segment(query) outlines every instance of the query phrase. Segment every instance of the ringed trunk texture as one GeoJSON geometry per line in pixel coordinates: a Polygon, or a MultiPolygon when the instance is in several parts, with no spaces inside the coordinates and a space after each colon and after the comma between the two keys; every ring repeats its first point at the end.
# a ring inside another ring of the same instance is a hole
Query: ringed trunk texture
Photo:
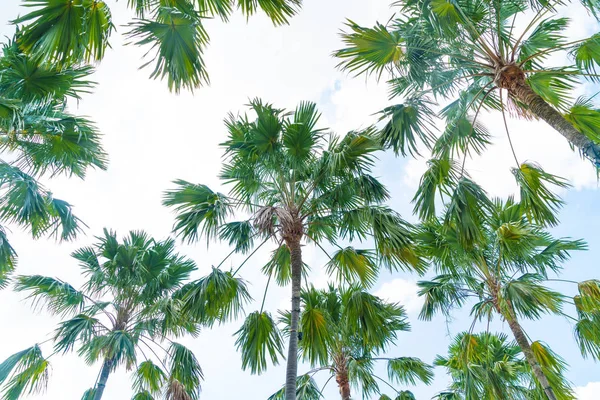
{"type": "Polygon", "coordinates": [[[298,362],[298,333],[300,309],[300,299],[302,268],[302,256],[300,242],[299,238],[287,242],[290,251],[291,261],[292,300],[290,332],[286,375],[285,400],[296,400],[297,360],[298,362]]]}
{"type": "Polygon", "coordinates": [[[536,378],[543,388],[546,395],[549,400],[558,400],[547,378],[541,368],[533,352],[529,341],[516,318],[511,317],[506,320],[517,342],[531,367],[536,378]]]}
{"type": "Polygon", "coordinates": [[[105,387],[113,365],[113,361],[109,359],[105,359],[102,367],[98,383],[95,391],[94,400],[101,400],[105,387]]]}
{"type": "Polygon", "coordinates": [[[338,373],[336,376],[336,381],[338,385],[340,394],[342,400],[351,400],[351,395],[349,381],[347,372],[343,373],[338,373]]]}
{"type": "Polygon", "coordinates": [[[527,105],[533,114],[547,123],[566,138],[571,143],[580,150],[582,154],[588,158],[594,163],[596,167],[600,168],[600,144],[596,144],[585,135],[577,130],[570,122],[566,120],[562,114],[547,103],[544,99],[534,92],[528,84],[524,82],[520,82],[512,87],[509,91],[518,100],[527,105]]]}

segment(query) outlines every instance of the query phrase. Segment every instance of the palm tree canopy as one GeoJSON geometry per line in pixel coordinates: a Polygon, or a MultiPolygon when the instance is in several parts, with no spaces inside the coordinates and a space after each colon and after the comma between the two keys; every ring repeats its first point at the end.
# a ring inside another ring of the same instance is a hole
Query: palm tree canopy
{"type": "Polygon", "coordinates": [[[510,199],[504,201],[496,199],[491,201],[478,223],[472,225],[473,236],[478,238],[471,247],[462,246],[459,235],[453,225],[446,222],[447,217],[431,220],[423,224],[420,237],[423,251],[429,254],[438,275],[431,281],[419,282],[425,301],[421,314],[422,318],[429,319],[437,312],[448,313],[454,308],[462,306],[469,297],[474,297],[479,301],[471,310],[477,318],[487,318],[494,312],[496,307],[500,310],[514,309],[517,316],[529,319],[539,319],[543,313],[561,313],[565,297],[542,285],[552,274],[559,272],[572,251],[583,250],[587,247],[583,241],[564,238],[553,238],[543,227],[528,219],[519,204],[510,199]],[[489,290],[495,290],[489,278],[496,282],[499,290],[497,305],[491,301],[497,295],[489,290]]]}
{"type": "MultiPolygon", "coordinates": [[[[190,350],[168,338],[198,333],[200,327],[193,319],[183,314],[179,293],[190,275],[196,268],[192,261],[176,253],[173,239],[157,241],[143,232],[132,232],[120,243],[115,233],[106,230],[94,246],[81,248],[72,254],[79,262],[86,280],[81,289],[55,278],[40,276],[18,276],[15,288],[28,293],[36,307],[45,307],[50,313],[59,315],[63,318],[54,333],[54,355],[75,351],[91,365],[99,360],[109,360],[112,372],[121,366],[134,371],[133,389],[141,393],[137,397],[144,398],[143,393],[154,395],[170,391],[185,393],[188,397],[167,397],[171,399],[197,399],[203,374],[196,358],[190,350]],[[170,344],[165,348],[161,343],[166,341],[170,344]],[[138,364],[140,354],[145,360],[138,364]],[[161,352],[165,353],[162,358],[157,355],[161,352]]],[[[5,394],[17,386],[22,388],[5,398],[17,399],[28,390],[41,390],[46,381],[39,378],[47,373],[49,364],[37,345],[26,352],[17,353],[0,365],[0,384],[5,381],[5,394]]],[[[94,387],[83,396],[93,398],[94,387]]]]}
{"type": "MultiPolygon", "coordinates": [[[[433,377],[432,367],[415,358],[409,357],[390,358],[381,356],[397,341],[397,333],[410,330],[403,307],[398,304],[386,302],[356,285],[336,290],[331,284],[327,290],[317,290],[313,286],[301,293],[302,305],[300,324],[301,339],[299,343],[301,356],[315,368],[305,376],[311,376],[320,371],[328,371],[333,377],[340,376],[366,397],[382,392],[374,374],[374,366],[378,361],[387,363],[388,379],[392,384],[414,385],[418,382],[430,383],[433,377]]],[[[290,312],[283,312],[280,321],[283,325],[283,332],[289,332],[290,312]]]]}
{"type": "MultiPolygon", "coordinates": [[[[233,248],[232,253],[250,253],[234,272],[223,272],[216,268],[207,280],[219,278],[220,284],[202,292],[192,285],[188,297],[190,310],[210,310],[220,319],[235,316],[248,296],[243,281],[234,276],[256,250],[272,239],[277,243],[272,258],[263,269],[264,273],[275,278],[278,284],[287,285],[291,277],[290,241],[304,241],[315,244],[325,251],[323,244],[373,238],[374,249],[356,249],[351,246],[341,247],[333,254],[326,253],[330,261],[326,267],[329,273],[342,280],[370,285],[376,278],[381,264],[391,269],[406,269],[424,272],[425,265],[414,242],[414,228],[383,203],[390,197],[387,189],[370,173],[377,152],[380,148],[372,137],[373,129],[348,133],[343,139],[317,128],[319,114],[314,103],[303,102],[291,113],[256,99],[249,104],[255,116],[230,116],[225,122],[230,135],[224,144],[225,158],[220,177],[231,188],[228,195],[211,190],[205,185],[176,181],[177,188],[166,193],[164,204],[175,209],[176,219],[174,229],[184,240],[195,241],[202,237],[227,241],[233,248]],[[231,221],[231,217],[241,214],[250,215],[246,220],[231,221]]],[[[243,364],[256,372],[264,371],[267,353],[275,363],[282,350],[276,323],[269,313],[261,309],[259,313],[252,313],[238,334],[238,345],[242,350],[243,364]]],[[[308,270],[305,265],[302,273],[306,276],[308,270]]]]}
{"type": "MultiPolygon", "coordinates": [[[[202,20],[219,16],[225,22],[237,8],[248,18],[261,10],[277,25],[287,24],[290,18],[297,13],[302,0],[131,0],[126,3],[136,18],[127,24],[128,29],[127,36],[130,43],[148,48],[148,60],[143,67],[153,64],[152,78],[167,78],[169,89],[177,92],[183,87],[191,90],[209,82],[202,53],[210,40],[202,20]]],[[[110,38],[115,28],[107,2],[96,0],[23,0],[23,5],[33,10],[12,22],[20,27],[18,41],[20,47],[26,52],[62,64],[88,63],[102,60],[110,43],[110,38]]]]}
{"type": "MultiPolygon", "coordinates": [[[[467,400],[508,398],[518,400],[545,399],[545,393],[537,386],[529,365],[522,355],[520,347],[515,342],[509,342],[506,334],[495,334],[487,332],[476,334],[463,332],[456,337],[449,347],[447,356],[437,356],[434,362],[436,366],[445,367],[452,378],[452,382],[448,390],[439,394],[435,399],[448,400],[453,398],[467,400]]],[[[561,359],[547,349],[544,349],[556,364],[560,365],[561,373],[564,366],[561,359]]],[[[566,391],[558,398],[565,399],[574,399],[571,391],[566,391]]]]}
{"type": "MultiPolygon", "coordinates": [[[[65,110],[67,98],[79,99],[82,94],[89,92],[93,85],[89,79],[92,69],[88,67],[58,67],[22,52],[14,40],[2,45],[0,61],[0,150],[11,162],[0,160],[0,185],[2,192],[0,199],[0,224],[14,224],[29,230],[35,238],[48,234],[65,241],[72,239],[81,231],[82,223],[72,212],[72,207],[68,202],[55,198],[50,191],[36,180],[42,174],[53,176],[62,175],[84,177],[89,168],[106,169],[107,158],[100,144],[100,137],[92,123],[86,119],[69,113],[65,110]]],[[[16,261],[16,253],[8,241],[4,227],[0,225],[0,288],[7,283],[7,276],[14,268],[16,261]]]]}
{"type": "MultiPolygon", "coordinates": [[[[335,53],[341,60],[340,66],[349,72],[382,75],[386,70],[392,74],[389,83],[391,97],[404,96],[404,103],[386,108],[380,115],[386,123],[380,134],[381,141],[399,154],[416,154],[420,142],[430,149],[436,158],[445,157],[454,153],[482,153],[491,142],[489,134],[477,119],[481,110],[495,110],[523,117],[542,118],[563,135],[600,169],[600,112],[588,97],[573,101],[572,95],[584,79],[598,81],[597,69],[600,65],[600,35],[569,41],[563,34],[570,21],[558,15],[560,7],[576,1],[484,0],[467,1],[457,0],[403,0],[393,3],[400,10],[389,24],[365,28],[351,21],[347,23],[348,31],[342,34],[345,47],[335,53]],[[548,57],[564,54],[571,60],[558,67],[548,65],[548,57]],[[446,127],[440,136],[435,137],[435,120],[438,116],[444,120],[446,127]],[[439,114],[432,107],[438,100],[447,104],[439,114]],[[508,92],[508,98],[503,98],[503,91],[508,92]],[[523,18],[527,22],[516,27],[523,18]]],[[[600,2],[583,0],[582,4],[595,16],[599,16],[600,2]]]]}
{"type": "MultiPolygon", "coordinates": [[[[371,283],[376,275],[378,260],[391,269],[414,269],[422,272],[425,267],[414,244],[414,228],[383,203],[389,198],[389,192],[377,178],[371,175],[375,152],[380,149],[372,137],[373,129],[349,133],[341,139],[316,127],[319,117],[315,103],[301,103],[294,112],[286,112],[254,99],[250,106],[256,117],[251,121],[247,115],[240,117],[231,116],[226,122],[229,133],[228,140],[223,143],[225,157],[220,179],[231,188],[228,195],[216,192],[206,186],[176,180],[177,188],[166,193],[164,204],[176,210],[175,230],[184,240],[195,241],[201,236],[209,240],[216,239],[227,241],[236,252],[247,253],[254,247],[255,240],[272,237],[282,240],[294,235],[315,243],[334,243],[339,240],[374,239],[375,249],[362,251],[352,248],[342,248],[330,257],[329,271],[345,278],[371,283]],[[248,220],[229,222],[235,211],[251,214],[248,220]]],[[[273,254],[273,259],[265,268],[265,273],[274,272],[280,283],[286,284],[289,265],[289,250],[279,247],[273,254]]]]}

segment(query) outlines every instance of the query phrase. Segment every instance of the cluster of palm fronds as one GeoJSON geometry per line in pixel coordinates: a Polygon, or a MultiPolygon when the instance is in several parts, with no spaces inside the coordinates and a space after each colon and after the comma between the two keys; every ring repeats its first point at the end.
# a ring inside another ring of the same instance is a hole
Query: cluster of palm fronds
{"type": "MultiPolygon", "coordinates": [[[[600,360],[600,280],[577,281],[577,295],[570,298],[550,288],[573,251],[586,249],[584,241],[552,237],[546,229],[559,223],[557,214],[563,203],[556,190],[570,185],[533,162],[519,162],[511,141],[519,199],[492,199],[465,169],[467,157],[483,154],[493,137],[480,120],[482,112],[501,112],[509,139],[507,116],[544,120],[600,170],[600,114],[591,96],[574,100],[570,94],[586,80],[599,81],[600,35],[570,41],[563,35],[569,21],[559,15],[561,6],[579,3],[595,16],[600,15],[600,3],[593,0],[404,0],[393,3],[400,11],[388,24],[366,29],[350,21],[342,37],[346,47],[335,53],[346,71],[382,76],[388,72],[391,98],[402,97],[404,102],[381,110],[380,125],[338,136],[317,127],[320,115],[313,103],[303,102],[291,113],[257,99],[250,102],[251,115],[229,116],[221,181],[231,189],[227,195],[180,179],[165,195],[164,205],[176,211],[173,232],[191,243],[202,238],[227,242],[233,249],[207,276],[188,282],[195,263],[175,253],[174,240],[156,241],[142,232],[133,232],[120,243],[115,233],[106,231],[97,244],[74,252],[87,280],[81,289],[47,276],[18,276],[15,290],[28,292],[35,305],[63,318],[52,338],[55,353],[45,358],[42,343],[8,357],[0,366],[3,399],[13,400],[45,388],[52,355],[75,351],[89,363],[103,363],[95,385],[83,394],[85,400],[101,400],[109,376],[121,366],[134,371],[134,399],[197,400],[203,373],[192,351],[171,340],[240,317],[251,298],[246,282],[237,274],[264,245],[273,245],[271,256],[260,270],[268,277],[260,308],[248,314],[236,334],[243,368],[259,374],[286,357],[286,383],[270,400],[318,400],[324,396],[313,375],[326,372],[337,383],[342,400],[349,400],[354,392],[391,400],[384,392],[392,389],[396,400],[415,399],[403,386],[433,381],[433,367],[416,358],[387,356],[399,333],[410,330],[403,307],[369,294],[382,268],[436,275],[419,283],[424,321],[469,306],[474,319],[471,330],[457,336],[446,357],[439,356],[433,364],[447,369],[453,382],[437,399],[475,399],[574,400],[563,359],[540,340],[531,340],[522,327],[522,320],[537,320],[550,313],[573,319],[575,337],[583,356],[600,360]],[[377,152],[387,149],[403,155],[432,154],[413,201],[420,224],[411,224],[386,205],[390,192],[373,174],[377,152]],[[324,269],[338,286],[315,290],[301,249],[313,244],[328,257],[324,269]],[[291,287],[291,309],[280,311],[279,319],[265,308],[270,282],[291,287]],[[472,332],[477,321],[489,321],[495,316],[507,323],[515,342],[500,334],[472,332]],[[568,60],[561,67],[547,67],[548,57],[561,54],[568,60]],[[238,254],[244,257],[229,271],[221,267],[238,254]],[[387,378],[375,374],[376,364],[387,365],[387,378]],[[312,369],[299,375],[298,359],[306,361],[312,369]]],[[[109,7],[100,0],[22,0],[32,11],[13,21],[19,28],[0,56],[0,150],[7,160],[0,161],[0,288],[7,285],[17,257],[6,236],[7,223],[25,228],[35,237],[50,234],[62,240],[73,239],[83,225],[66,202],[55,198],[38,180],[62,174],[83,178],[88,167],[106,168],[107,159],[92,122],[69,113],[66,104],[92,89],[90,62],[103,60],[114,28],[109,7]]],[[[151,78],[166,78],[170,90],[195,89],[209,81],[202,54],[209,40],[202,19],[216,16],[226,21],[237,8],[246,18],[261,10],[277,25],[285,24],[299,9],[301,0],[131,0],[126,3],[137,18],[127,25],[130,43],[150,48],[151,78]]]]}
{"type": "Polygon", "coordinates": [[[105,169],[107,158],[100,144],[99,135],[91,122],[84,118],[70,114],[66,109],[67,98],[78,99],[81,94],[89,91],[93,84],[88,79],[92,71],[90,67],[65,66],[60,67],[39,57],[23,52],[15,40],[3,45],[0,57],[0,150],[3,156],[0,166],[0,286],[6,285],[9,273],[14,269],[17,256],[6,235],[6,224],[13,224],[28,229],[34,237],[51,235],[63,240],[72,240],[80,230],[82,223],[72,212],[71,206],[68,202],[55,198],[37,179],[43,175],[53,176],[63,174],[83,178],[88,168],[93,167],[105,169]]]}

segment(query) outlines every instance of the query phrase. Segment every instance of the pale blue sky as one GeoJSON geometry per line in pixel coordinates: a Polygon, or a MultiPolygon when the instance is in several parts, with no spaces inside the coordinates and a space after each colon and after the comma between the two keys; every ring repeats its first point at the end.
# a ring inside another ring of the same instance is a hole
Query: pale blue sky
{"type": "MultiPolygon", "coordinates": [[[[160,205],[161,193],[177,178],[216,186],[221,153],[217,145],[226,136],[222,121],[228,112],[242,111],[248,98],[260,97],[281,107],[293,108],[300,100],[315,100],[323,113],[322,125],[340,134],[375,122],[373,114],[388,103],[385,84],[350,78],[337,70],[331,52],[341,45],[337,34],[346,17],[366,25],[389,19],[388,0],[369,1],[359,0],[305,0],[304,9],[288,27],[274,28],[261,15],[248,22],[238,15],[227,25],[215,20],[207,23],[212,40],[205,56],[213,84],[193,95],[186,93],[176,96],[168,92],[165,83],[147,80],[148,71],[138,71],[142,50],[121,46],[123,25],[132,17],[124,2],[109,1],[118,30],[105,59],[94,78],[99,84],[94,94],[71,106],[96,121],[104,136],[104,145],[111,158],[108,172],[92,171],[85,181],[58,179],[46,182],[58,197],[68,199],[91,229],[75,243],[58,245],[45,239],[35,242],[16,229],[10,235],[20,255],[19,273],[55,275],[76,284],[81,282],[76,263],[68,255],[74,248],[91,243],[104,226],[124,234],[131,229],[144,229],[159,238],[170,234],[172,215],[160,205]]],[[[598,277],[600,246],[597,180],[590,166],[569,151],[564,139],[542,123],[510,121],[519,158],[539,161],[548,171],[567,176],[576,186],[566,194],[567,205],[561,214],[562,224],[553,231],[557,235],[587,239],[591,249],[576,255],[566,264],[565,279],[580,280],[598,277]]],[[[260,377],[241,371],[239,354],[235,351],[233,334],[243,321],[237,321],[184,341],[194,349],[206,373],[202,399],[263,399],[279,388],[285,378],[283,366],[274,367],[260,377]]],[[[437,354],[444,354],[451,335],[469,328],[466,312],[457,313],[449,328],[442,318],[428,323],[417,321],[419,302],[414,293],[417,276],[383,272],[373,291],[407,305],[413,332],[400,335],[398,346],[390,351],[390,356],[417,356],[430,363],[437,354]]],[[[7,321],[0,329],[0,359],[47,337],[57,319],[32,312],[21,296],[5,290],[0,293],[0,320],[7,321]]],[[[571,366],[568,376],[577,387],[600,381],[600,365],[581,359],[568,322],[561,318],[550,318],[538,323],[524,323],[531,338],[544,340],[564,356],[571,366]]],[[[496,115],[482,115],[482,119],[496,137],[496,145],[480,159],[468,161],[467,166],[490,193],[503,197],[515,193],[515,186],[509,170],[512,160],[496,115]]],[[[75,356],[55,360],[48,392],[31,398],[52,400],[77,399],[93,384],[100,365],[88,366],[75,356]]],[[[389,186],[394,197],[390,204],[407,218],[412,218],[410,201],[423,168],[423,160],[401,160],[389,154],[382,157],[376,172],[389,186]]],[[[209,252],[202,242],[196,246],[180,245],[181,251],[196,260],[202,275],[228,252],[225,246],[213,246],[209,252]]],[[[250,281],[253,297],[260,299],[266,281],[258,271],[268,253],[262,250],[242,271],[242,276],[250,281]]],[[[105,398],[123,400],[130,399],[130,378],[123,369],[110,378],[105,398]]],[[[577,20],[568,34],[575,37],[598,31],[598,27],[579,7],[572,7],[564,12],[577,20]]],[[[0,5],[0,36],[11,35],[14,29],[6,22],[21,12],[18,0],[3,0],[0,5]]],[[[448,380],[442,370],[437,370],[434,384],[412,388],[418,399],[428,399],[446,386],[448,380]]],[[[328,281],[320,267],[325,257],[310,248],[304,251],[318,285],[328,281]]],[[[266,304],[271,311],[287,304],[288,288],[272,290],[266,304]]],[[[580,400],[600,399],[600,383],[580,392],[580,400]]],[[[337,396],[333,383],[326,391],[328,400],[337,396]]],[[[495,328],[508,332],[507,327],[498,323],[495,328]]],[[[253,312],[255,304],[246,309],[253,312]]]]}

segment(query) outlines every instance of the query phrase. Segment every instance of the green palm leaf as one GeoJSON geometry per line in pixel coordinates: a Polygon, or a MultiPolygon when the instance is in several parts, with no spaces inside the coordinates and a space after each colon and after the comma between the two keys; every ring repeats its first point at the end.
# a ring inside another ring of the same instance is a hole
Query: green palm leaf
{"type": "Polygon", "coordinates": [[[393,64],[398,62],[404,54],[402,48],[400,47],[401,41],[400,37],[394,32],[390,32],[385,26],[378,24],[373,28],[365,28],[360,26],[352,21],[348,20],[346,26],[350,29],[350,33],[342,33],[342,39],[347,47],[334,53],[336,57],[344,59],[339,66],[349,71],[357,74],[366,73],[375,73],[380,76],[389,64],[393,64]]]}
{"type": "Polygon", "coordinates": [[[594,108],[591,99],[579,98],[564,117],[578,129],[593,141],[600,144],[600,111],[594,108]]]}
{"type": "Polygon", "coordinates": [[[192,90],[208,83],[208,77],[202,57],[203,47],[207,45],[209,40],[208,35],[203,26],[198,15],[193,11],[167,7],[159,7],[154,20],[143,19],[129,24],[131,29],[127,35],[131,40],[135,40],[135,44],[141,46],[150,46],[149,52],[155,52],[152,60],[145,64],[143,68],[154,61],[155,65],[150,78],[167,78],[169,89],[178,93],[183,87],[192,90]]]}
{"type": "Polygon", "coordinates": [[[426,147],[430,149],[435,138],[433,133],[435,126],[433,121],[434,113],[430,106],[432,104],[425,99],[411,99],[404,104],[400,104],[388,107],[381,111],[380,121],[387,120],[388,121],[377,136],[385,148],[392,148],[396,155],[401,154],[405,156],[409,153],[412,155],[419,155],[418,146],[418,142],[422,142],[426,147]]]}
{"type": "Polygon", "coordinates": [[[24,291],[31,292],[28,297],[33,299],[34,303],[41,305],[45,303],[49,311],[54,314],[59,314],[80,311],[84,305],[85,301],[83,293],[77,290],[69,284],[60,280],[48,277],[37,275],[31,276],[18,276],[15,291],[24,291]]]}
{"type": "Polygon", "coordinates": [[[395,358],[388,361],[388,374],[390,381],[399,383],[400,384],[408,384],[415,385],[419,381],[428,384],[431,382],[434,376],[432,367],[424,363],[420,359],[409,357],[398,357],[400,358],[395,358]]]}
{"type": "Polygon", "coordinates": [[[226,272],[213,268],[212,272],[207,276],[200,279],[185,286],[178,292],[176,296],[184,301],[182,312],[206,324],[211,325],[215,322],[220,321],[226,321],[237,317],[242,311],[243,305],[251,299],[247,289],[246,284],[242,279],[234,277],[231,272],[226,272]]]}
{"type": "Polygon", "coordinates": [[[355,249],[351,247],[347,247],[338,251],[333,254],[331,259],[326,266],[327,272],[331,275],[336,274],[339,281],[345,281],[351,283],[359,282],[366,286],[372,286],[376,281],[378,273],[378,269],[373,252],[368,250],[355,249]]]}
{"type": "Polygon", "coordinates": [[[513,169],[513,173],[520,187],[521,200],[521,204],[528,218],[543,226],[547,224],[552,226],[557,224],[556,212],[562,206],[563,202],[560,198],[547,187],[548,184],[561,188],[566,188],[570,186],[568,182],[562,178],[545,172],[537,165],[530,163],[522,163],[519,169],[513,169]]]}
{"type": "Polygon", "coordinates": [[[518,278],[507,283],[503,295],[505,299],[509,300],[512,306],[517,314],[529,319],[539,319],[542,313],[560,313],[562,309],[562,305],[564,301],[564,296],[545,287],[538,284],[544,278],[534,274],[526,274],[518,278]]]}
{"type": "Polygon", "coordinates": [[[163,204],[168,207],[173,207],[177,215],[174,231],[183,238],[191,242],[198,240],[200,235],[206,236],[208,240],[217,237],[219,228],[224,222],[226,217],[231,213],[231,209],[226,197],[222,194],[214,192],[204,185],[196,185],[182,180],[178,180],[174,182],[177,186],[176,190],[168,191],[164,197],[163,204]]]}
{"type": "Polygon", "coordinates": [[[110,10],[103,1],[77,0],[24,0],[26,6],[36,9],[12,22],[16,24],[30,23],[22,28],[19,35],[19,45],[23,47],[26,52],[32,52],[50,60],[55,60],[65,64],[76,64],[82,60],[88,62],[101,60],[108,45],[108,40],[114,27],[111,21],[110,10]]]}
{"type": "Polygon", "coordinates": [[[201,389],[201,382],[204,378],[202,370],[194,354],[189,349],[178,343],[172,342],[168,352],[170,360],[168,373],[169,389],[167,392],[167,398],[174,400],[187,398],[193,400],[198,400],[201,389]],[[179,393],[180,397],[174,395],[174,393],[179,393]]]}
{"type": "Polygon", "coordinates": [[[3,392],[3,399],[10,400],[16,400],[23,394],[39,393],[46,388],[49,370],[49,362],[43,357],[40,346],[36,345],[11,356],[0,365],[0,384],[6,382],[3,392]]]}
{"type": "Polygon", "coordinates": [[[280,333],[275,323],[268,312],[254,312],[249,314],[241,328],[236,333],[237,338],[236,343],[237,349],[242,351],[242,369],[250,368],[251,372],[261,374],[267,367],[267,357],[269,357],[272,363],[276,365],[279,361],[279,357],[283,357],[283,341],[280,333]]]}

